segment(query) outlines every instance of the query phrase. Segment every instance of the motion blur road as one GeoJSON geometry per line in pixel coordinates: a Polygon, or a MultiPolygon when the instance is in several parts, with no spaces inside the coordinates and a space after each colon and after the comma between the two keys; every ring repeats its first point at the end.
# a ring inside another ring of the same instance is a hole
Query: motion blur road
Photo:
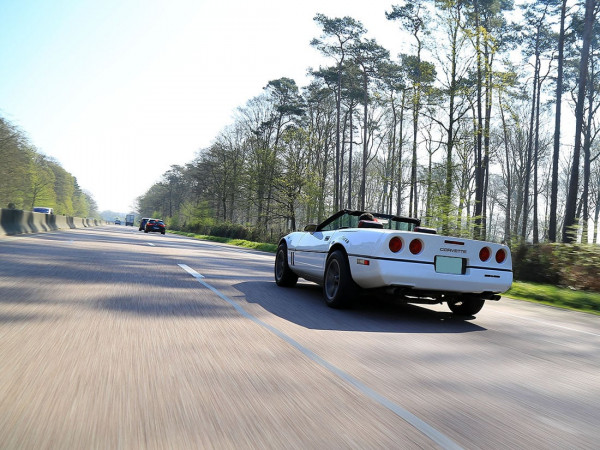
{"type": "Polygon", "coordinates": [[[325,307],[319,286],[301,281],[295,289],[278,288],[273,281],[273,255],[170,235],[144,234],[131,227],[108,226],[0,239],[0,449],[275,448],[599,448],[600,439],[600,317],[506,299],[487,303],[477,317],[466,320],[454,317],[445,306],[421,307],[365,298],[353,310],[335,310],[325,307]]]}

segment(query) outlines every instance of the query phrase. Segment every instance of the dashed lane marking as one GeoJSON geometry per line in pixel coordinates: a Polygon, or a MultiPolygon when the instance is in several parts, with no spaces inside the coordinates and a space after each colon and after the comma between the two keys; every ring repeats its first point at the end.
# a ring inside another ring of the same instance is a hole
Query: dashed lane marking
{"type": "Polygon", "coordinates": [[[354,377],[328,362],[309,349],[305,347],[280,330],[266,323],[249,313],[236,302],[225,295],[205,281],[203,276],[184,264],[177,264],[183,269],[191,275],[201,284],[210,290],[237,310],[241,315],[274,334],[292,346],[319,365],[353,386],[360,392],[394,413],[409,424],[428,437],[439,446],[445,449],[461,449],[461,447],[442,433],[416,416],[372,389],[354,377]]]}

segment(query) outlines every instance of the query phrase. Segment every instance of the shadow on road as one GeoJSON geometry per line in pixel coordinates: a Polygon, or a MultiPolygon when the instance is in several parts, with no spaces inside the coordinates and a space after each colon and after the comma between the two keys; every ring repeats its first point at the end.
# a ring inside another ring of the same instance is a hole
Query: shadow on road
{"type": "Polygon", "coordinates": [[[338,310],[327,307],[322,298],[321,287],[311,283],[300,283],[294,288],[280,288],[274,282],[248,281],[233,286],[243,294],[247,302],[258,304],[271,313],[288,321],[309,329],[401,333],[465,333],[485,330],[485,328],[468,321],[474,317],[460,318],[449,312],[440,312],[422,306],[402,304],[396,300],[366,295],[361,297],[351,309],[338,310]]]}

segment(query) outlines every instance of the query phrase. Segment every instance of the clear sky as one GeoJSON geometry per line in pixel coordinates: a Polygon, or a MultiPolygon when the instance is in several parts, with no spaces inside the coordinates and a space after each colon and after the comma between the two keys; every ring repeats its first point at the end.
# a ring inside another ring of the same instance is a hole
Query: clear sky
{"type": "Polygon", "coordinates": [[[135,198],[144,193],[173,164],[183,164],[192,160],[199,149],[209,146],[220,130],[231,123],[234,110],[259,93],[270,79],[293,77],[301,87],[307,84],[307,67],[317,67],[324,61],[308,43],[321,32],[312,19],[319,12],[331,17],[350,16],[363,22],[372,37],[395,54],[403,40],[397,24],[384,19],[394,1],[318,0],[211,0],[0,0],[0,114],[26,132],[39,151],[58,160],[96,200],[100,209],[127,212],[134,206],[135,198]]]}

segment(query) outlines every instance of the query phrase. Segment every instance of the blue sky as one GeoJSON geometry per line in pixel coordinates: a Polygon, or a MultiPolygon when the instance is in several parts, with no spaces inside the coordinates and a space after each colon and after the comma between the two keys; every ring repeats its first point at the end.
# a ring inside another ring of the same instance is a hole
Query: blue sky
{"type": "Polygon", "coordinates": [[[349,15],[363,22],[372,36],[389,49],[401,41],[398,25],[385,19],[385,11],[391,9],[392,1],[318,0],[291,1],[259,0],[248,1],[130,0],[77,1],[72,0],[1,0],[0,8],[0,114],[23,129],[39,151],[58,160],[96,200],[100,210],[130,211],[136,197],[142,194],[172,165],[190,162],[198,150],[208,146],[222,128],[228,125],[236,108],[260,93],[269,80],[285,76],[294,78],[300,86],[307,84],[306,69],[323,63],[321,57],[308,43],[321,32],[312,19],[318,11],[332,17],[349,15]]]}

